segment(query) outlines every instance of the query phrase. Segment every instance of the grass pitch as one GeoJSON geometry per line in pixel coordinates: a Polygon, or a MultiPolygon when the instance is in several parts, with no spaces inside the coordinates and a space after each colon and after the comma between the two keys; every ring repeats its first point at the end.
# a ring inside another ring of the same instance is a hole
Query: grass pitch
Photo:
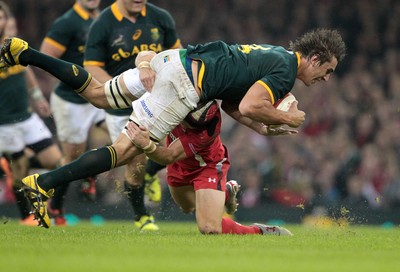
{"type": "Polygon", "coordinates": [[[364,271],[400,271],[400,227],[396,226],[391,228],[356,226],[329,228],[308,227],[297,225],[285,225],[294,233],[294,237],[284,237],[253,235],[242,236],[232,235],[201,235],[197,230],[195,223],[176,223],[158,222],[161,229],[158,233],[140,233],[134,229],[130,221],[107,221],[104,225],[96,226],[86,222],[80,222],[77,226],[44,228],[19,226],[14,219],[0,226],[0,271],[6,272],[13,271],[75,271],[188,271],[193,272],[232,271],[292,271],[364,271]]]}

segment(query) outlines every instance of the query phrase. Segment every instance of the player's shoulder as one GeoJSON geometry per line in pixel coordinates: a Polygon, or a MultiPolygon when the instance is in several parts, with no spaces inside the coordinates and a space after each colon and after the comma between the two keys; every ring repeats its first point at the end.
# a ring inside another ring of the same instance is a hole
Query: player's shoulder
{"type": "Polygon", "coordinates": [[[55,19],[54,24],[63,24],[67,22],[73,22],[77,17],[77,13],[76,15],[75,11],[71,8],[64,13],[55,19]]]}
{"type": "Polygon", "coordinates": [[[165,17],[169,17],[171,16],[170,12],[165,9],[162,8],[150,3],[146,3],[146,13],[153,17],[157,17],[160,18],[165,17]]]}
{"type": "Polygon", "coordinates": [[[116,14],[112,11],[111,6],[109,6],[101,11],[99,15],[97,16],[92,25],[99,25],[103,27],[110,26],[116,23],[118,23],[118,21],[117,17],[123,15],[116,14]]]}

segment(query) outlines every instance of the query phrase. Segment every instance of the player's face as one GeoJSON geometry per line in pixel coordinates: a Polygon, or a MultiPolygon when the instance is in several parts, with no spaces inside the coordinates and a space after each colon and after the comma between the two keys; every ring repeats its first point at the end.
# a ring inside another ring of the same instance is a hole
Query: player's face
{"type": "Polygon", "coordinates": [[[330,77],[331,73],[333,73],[338,63],[337,59],[334,56],[331,61],[321,64],[317,56],[314,56],[309,59],[310,65],[308,68],[304,73],[302,80],[306,86],[309,86],[318,82],[323,81],[328,81],[330,77]]]}
{"type": "Polygon", "coordinates": [[[3,36],[5,31],[5,29],[7,22],[7,18],[6,13],[2,10],[0,10],[0,36],[3,36]]]}
{"type": "Polygon", "coordinates": [[[129,14],[135,14],[140,13],[145,4],[146,4],[147,0],[121,0],[123,4],[124,7],[129,14]]]}
{"type": "Polygon", "coordinates": [[[85,10],[89,11],[93,11],[99,8],[99,7],[101,0],[79,0],[77,1],[85,10]]]}
{"type": "Polygon", "coordinates": [[[17,26],[15,18],[12,17],[7,20],[7,21],[5,29],[5,35],[11,37],[17,36],[18,33],[17,26]]]}

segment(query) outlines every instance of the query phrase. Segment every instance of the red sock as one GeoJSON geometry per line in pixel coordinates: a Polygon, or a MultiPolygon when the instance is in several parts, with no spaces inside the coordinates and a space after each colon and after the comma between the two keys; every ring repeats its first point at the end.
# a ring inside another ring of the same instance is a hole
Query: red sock
{"type": "Polygon", "coordinates": [[[261,230],[258,227],[254,226],[245,226],[238,223],[228,218],[223,218],[222,221],[222,233],[225,234],[261,234],[261,230]]]}

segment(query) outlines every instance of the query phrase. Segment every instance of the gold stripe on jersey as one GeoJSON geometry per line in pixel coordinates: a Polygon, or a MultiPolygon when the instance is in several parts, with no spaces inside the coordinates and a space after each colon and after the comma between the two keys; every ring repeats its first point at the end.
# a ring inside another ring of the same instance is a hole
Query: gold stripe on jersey
{"type": "Polygon", "coordinates": [[[88,20],[90,17],[89,13],[85,10],[77,3],[76,2],[73,6],[74,11],[83,19],[86,20],[88,20]]]}
{"type": "Polygon", "coordinates": [[[205,66],[202,60],[201,62],[201,66],[198,73],[198,80],[197,84],[198,88],[202,91],[202,83],[204,76],[205,70],[205,66]]]}
{"type": "Polygon", "coordinates": [[[295,52],[297,59],[298,68],[300,66],[301,54],[299,52],[295,52]]]}
{"type": "Polygon", "coordinates": [[[64,53],[65,52],[67,48],[63,45],[59,43],[51,38],[47,37],[45,37],[44,42],[45,42],[55,47],[60,50],[64,53]]]}
{"type": "Polygon", "coordinates": [[[179,38],[171,48],[172,49],[177,49],[181,48],[181,42],[179,38]]]}
{"type": "Polygon", "coordinates": [[[111,159],[111,169],[116,167],[117,161],[117,156],[115,148],[112,146],[107,146],[108,149],[110,153],[111,159]]]}
{"type": "Polygon", "coordinates": [[[90,83],[92,79],[92,75],[90,74],[88,74],[88,77],[84,84],[78,89],[74,91],[79,94],[83,92],[87,87],[90,83]]]}
{"type": "Polygon", "coordinates": [[[267,84],[260,80],[259,80],[255,83],[258,83],[264,87],[268,92],[271,98],[271,101],[272,105],[275,104],[275,99],[271,90],[267,84]]]}
{"type": "Polygon", "coordinates": [[[6,70],[0,71],[0,79],[4,79],[10,77],[8,76],[15,75],[21,73],[25,71],[26,67],[25,67],[21,65],[17,65],[7,68],[6,70]]]}
{"type": "MultiPolygon", "coordinates": [[[[119,9],[116,2],[115,3],[111,5],[111,10],[113,14],[118,21],[122,21],[124,17],[122,13],[119,9]]],[[[144,18],[146,15],[146,6],[144,5],[140,13],[144,18]]]]}
{"type": "Polygon", "coordinates": [[[85,66],[95,66],[104,67],[105,65],[105,63],[104,62],[94,61],[88,60],[90,61],[84,61],[83,64],[85,66]]]}
{"type": "Polygon", "coordinates": [[[108,102],[112,109],[123,109],[130,108],[131,106],[132,100],[128,97],[126,95],[123,91],[123,90],[119,82],[119,76],[117,76],[112,79],[108,81],[104,84],[104,91],[108,102]]]}

